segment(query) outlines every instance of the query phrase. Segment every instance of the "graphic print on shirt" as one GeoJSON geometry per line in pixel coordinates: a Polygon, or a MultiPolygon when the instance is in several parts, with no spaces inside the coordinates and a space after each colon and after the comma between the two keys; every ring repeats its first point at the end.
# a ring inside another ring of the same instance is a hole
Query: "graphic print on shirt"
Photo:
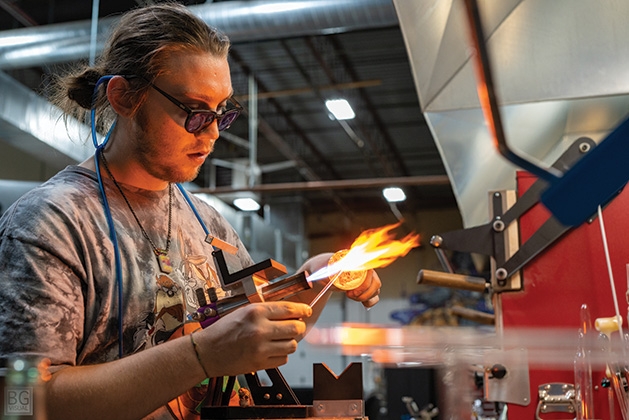
{"type": "MultiPolygon", "coordinates": [[[[200,306],[197,290],[207,298],[205,291],[210,287],[220,290],[220,283],[216,271],[210,263],[208,256],[191,252],[185,241],[182,231],[178,228],[177,237],[177,244],[181,261],[175,271],[181,274],[186,305],[190,313],[200,306]]],[[[200,420],[200,407],[207,404],[211,389],[208,381],[204,381],[168,403],[169,412],[178,420],[200,420]]],[[[188,333],[185,326],[174,331],[171,337],[175,338],[188,333]]],[[[187,326],[193,326],[190,322],[187,326]]],[[[197,323],[196,327],[201,328],[197,323]]]]}
{"type": "Polygon", "coordinates": [[[185,313],[183,291],[172,278],[165,274],[159,274],[156,276],[157,288],[155,299],[154,313],[155,317],[153,327],[148,331],[151,338],[152,346],[168,340],[174,331],[183,324],[185,317],[185,313]]]}
{"type": "Polygon", "coordinates": [[[140,333],[142,326],[138,326],[136,337],[144,337],[144,343],[135,346],[135,349],[151,347],[166,341],[185,323],[189,314],[195,311],[200,306],[197,294],[198,288],[204,293],[210,286],[218,290],[218,296],[222,295],[218,276],[213,266],[210,262],[211,257],[190,251],[191,247],[184,239],[185,237],[181,229],[177,229],[177,242],[171,252],[174,270],[167,275],[157,270],[155,276],[156,288],[153,312],[144,316],[142,324],[146,330],[145,334],[140,333]]]}
{"type": "Polygon", "coordinates": [[[181,263],[179,268],[183,275],[185,291],[186,301],[188,305],[196,310],[200,305],[197,296],[197,289],[201,288],[204,293],[209,288],[214,288],[217,292],[217,296],[222,297],[222,291],[217,272],[209,261],[213,257],[201,254],[194,254],[188,251],[182,231],[178,228],[177,238],[181,259],[181,263]]]}

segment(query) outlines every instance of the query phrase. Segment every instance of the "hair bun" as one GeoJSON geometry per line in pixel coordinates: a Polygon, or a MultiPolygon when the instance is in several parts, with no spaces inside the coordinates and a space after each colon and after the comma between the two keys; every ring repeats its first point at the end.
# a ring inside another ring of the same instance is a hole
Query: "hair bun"
{"type": "Polygon", "coordinates": [[[93,104],[92,105],[94,89],[101,76],[97,70],[91,69],[87,69],[82,73],[71,78],[68,82],[67,87],[68,97],[79,104],[82,108],[91,109],[93,104]]]}

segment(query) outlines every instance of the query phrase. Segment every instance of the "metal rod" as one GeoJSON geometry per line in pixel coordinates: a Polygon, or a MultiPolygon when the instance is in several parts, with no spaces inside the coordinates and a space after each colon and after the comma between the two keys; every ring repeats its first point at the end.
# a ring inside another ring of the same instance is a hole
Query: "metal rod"
{"type": "Polygon", "coordinates": [[[224,187],[197,189],[191,191],[192,193],[223,194],[248,191],[257,192],[288,192],[312,190],[374,188],[394,185],[398,186],[409,185],[421,186],[430,185],[449,185],[449,178],[445,175],[435,175],[433,176],[419,176],[363,179],[339,180],[319,181],[297,182],[277,183],[257,185],[252,187],[235,188],[231,187],[224,187]]]}
{"type": "Polygon", "coordinates": [[[248,106],[248,118],[249,122],[248,126],[249,146],[249,157],[248,180],[248,186],[253,188],[257,183],[256,175],[257,162],[258,130],[258,97],[257,99],[258,87],[254,75],[250,73],[248,80],[248,89],[250,100],[248,106]]]}
{"type": "Polygon", "coordinates": [[[309,305],[312,308],[328,290],[332,287],[343,271],[339,271],[328,283],[317,295],[309,305]]]}
{"type": "Polygon", "coordinates": [[[555,181],[563,175],[558,169],[551,167],[543,168],[538,164],[519,155],[513,150],[507,144],[495,90],[492,73],[478,6],[476,0],[464,0],[468,18],[473,46],[477,53],[472,55],[476,64],[477,84],[477,90],[482,109],[497,149],[506,159],[537,176],[550,182],[555,181]]]}
{"type": "Polygon", "coordinates": [[[25,12],[12,1],[0,0],[0,8],[4,9],[8,13],[16,20],[26,27],[38,26],[38,23],[29,15],[25,12]]]}
{"type": "Polygon", "coordinates": [[[90,43],[89,62],[90,66],[93,66],[95,62],[96,56],[97,35],[98,31],[99,1],[100,0],[93,0],[92,9],[91,25],[90,38],[90,43]]]}
{"type": "Polygon", "coordinates": [[[457,289],[473,291],[482,293],[487,290],[487,285],[485,279],[466,275],[442,272],[422,269],[418,273],[417,280],[417,284],[424,284],[457,289]]]}
{"type": "MultiPolygon", "coordinates": [[[[329,90],[339,90],[354,89],[378,86],[382,84],[382,80],[376,79],[366,80],[362,81],[319,86],[314,88],[310,87],[276,91],[258,92],[257,97],[258,99],[265,99],[306,94],[311,94],[315,89],[320,91],[329,90]]],[[[234,95],[239,102],[245,102],[249,100],[249,95],[234,95]]]]}

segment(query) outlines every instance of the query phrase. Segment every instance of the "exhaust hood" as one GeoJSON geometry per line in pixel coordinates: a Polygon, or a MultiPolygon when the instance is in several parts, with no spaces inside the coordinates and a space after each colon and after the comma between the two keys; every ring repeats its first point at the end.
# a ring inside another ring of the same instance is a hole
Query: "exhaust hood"
{"type": "MultiPolygon", "coordinates": [[[[625,23],[629,12],[629,2],[618,0],[595,2],[588,0],[478,0],[504,128],[509,145],[523,155],[549,166],[576,138],[586,136],[598,142],[629,115],[629,26],[625,23]]],[[[515,189],[515,172],[519,169],[504,159],[495,148],[478,100],[469,28],[462,0],[428,0],[417,2],[393,0],[404,37],[421,106],[445,165],[465,226],[470,227],[485,223],[489,220],[487,196],[491,190],[515,189]]]]}

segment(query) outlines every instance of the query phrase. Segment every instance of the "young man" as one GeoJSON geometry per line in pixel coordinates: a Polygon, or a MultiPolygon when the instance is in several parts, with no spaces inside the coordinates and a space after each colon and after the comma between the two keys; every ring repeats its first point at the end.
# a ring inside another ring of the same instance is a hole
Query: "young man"
{"type": "MultiPolygon", "coordinates": [[[[181,336],[181,328],[200,305],[205,289],[220,286],[211,253],[214,248],[204,240],[207,233],[238,249],[229,261],[232,272],[254,263],[233,229],[217,211],[192,195],[188,204],[185,193],[173,184],[194,180],[222,130],[239,114],[230,99],[233,94],[227,57],[229,41],[179,5],[163,4],[137,9],[124,15],[112,35],[99,63],[61,81],[60,100],[68,115],[79,116],[95,107],[97,127],[111,130],[105,145],[101,145],[93,158],[67,168],[13,205],[0,221],[0,358],[29,355],[50,358],[52,378],[45,384],[48,419],[85,419],[194,418],[194,408],[185,404],[202,400],[203,387],[194,387],[206,379],[237,375],[283,365],[321,308],[312,309],[306,304],[285,301],[249,304],[225,316],[207,328],[181,336]]],[[[346,294],[369,307],[377,302],[381,282],[372,270],[362,287],[346,294]]],[[[311,258],[302,269],[313,272],[327,263],[329,254],[311,258]]],[[[295,298],[296,302],[310,302],[323,284],[295,298]]]]}

